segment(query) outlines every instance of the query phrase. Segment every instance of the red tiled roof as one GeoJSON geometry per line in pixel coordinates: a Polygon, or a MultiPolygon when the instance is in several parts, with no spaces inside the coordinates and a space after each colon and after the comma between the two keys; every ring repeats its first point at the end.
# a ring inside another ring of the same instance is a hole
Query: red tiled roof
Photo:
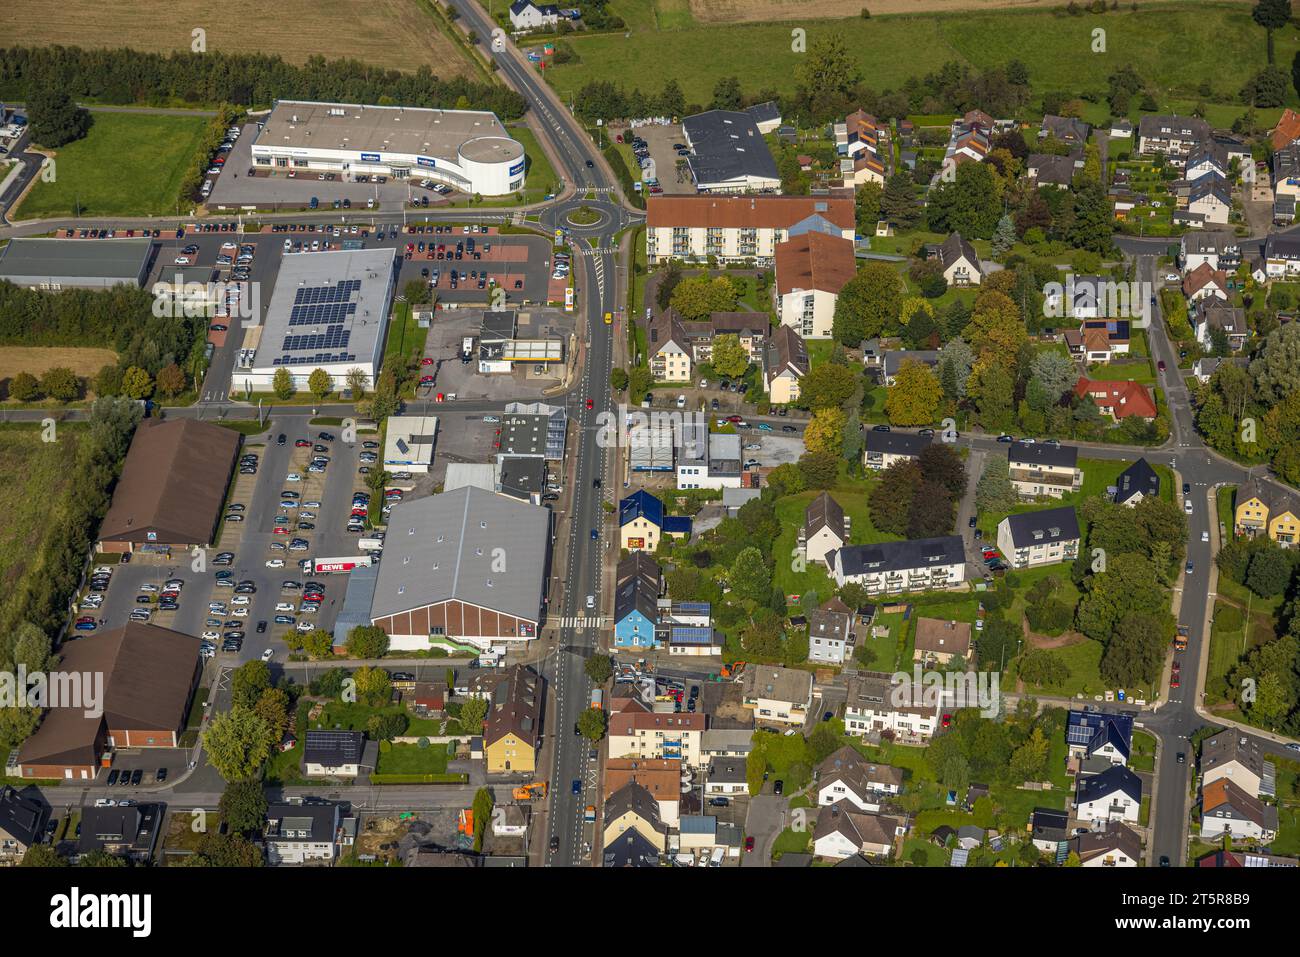
{"type": "Polygon", "coordinates": [[[855,229],[855,207],[852,198],[784,196],[739,196],[733,197],[701,195],[695,196],[651,197],[647,204],[647,223],[649,227],[742,228],[767,228],[786,229],[814,215],[819,215],[844,230],[855,229]]]}
{"type": "Polygon", "coordinates": [[[1199,291],[1211,282],[1216,283],[1220,289],[1226,290],[1227,282],[1227,275],[1225,271],[1215,270],[1207,262],[1203,262],[1184,278],[1183,289],[1185,295],[1190,296],[1199,291]]]}
{"type": "Polygon", "coordinates": [[[1133,416],[1145,418],[1154,418],[1157,413],[1156,405],[1148,389],[1139,383],[1132,381],[1097,381],[1082,376],[1076,384],[1075,393],[1079,396],[1089,395],[1101,410],[1114,416],[1117,420],[1133,416]]]}
{"type": "Polygon", "coordinates": [[[1300,113],[1288,107],[1282,115],[1272,133],[1272,144],[1275,151],[1286,147],[1300,137],[1300,113]]]}
{"type": "Polygon", "coordinates": [[[807,232],[777,245],[775,251],[776,276],[778,292],[784,295],[796,289],[817,289],[837,294],[856,272],[856,263],[852,241],[818,232],[807,232]]]}

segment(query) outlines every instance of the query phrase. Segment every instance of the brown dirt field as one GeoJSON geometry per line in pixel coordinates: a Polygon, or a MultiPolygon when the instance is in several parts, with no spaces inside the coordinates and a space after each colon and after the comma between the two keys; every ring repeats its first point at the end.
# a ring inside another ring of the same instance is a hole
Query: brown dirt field
{"type": "Polygon", "coordinates": [[[228,0],[216,5],[190,0],[132,0],[128,3],[109,3],[72,0],[58,5],[36,0],[6,0],[0,7],[0,35],[8,45],[124,46],[156,53],[191,49],[191,31],[198,27],[206,30],[207,49],[278,54],[290,62],[301,63],[316,53],[331,59],[347,57],[382,66],[409,71],[426,64],[439,76],[470,75],[474,69],[458,48],[414,0],[280,0],[271,7],[253,0],[228,0]]]}
{"type": "Polygon", "coordinates": [[[32,347],[8,346],[0,349],[0,380],[7,381],[19,373],[25,371],[39,378],[43,373],[51,368],[65,366],[81,377],[94,377],[104,365],[117,363],[117,356],[112,350],[99,348],[61,347],[32,347]]]}
{"type": "Polygon", "coordinates": [[[1026,640],[1031,646],[1039,649],[1050,650],[1070,646],[1087,640],[1086,636],[1077,632],[1067,631],[1056,637],[1043,636],[1031,631],[1026,620],[1022,619],[1022,629],[1026,640]]]}
{"type": "MultiPolygon", "coordinates": [[[[864,6],[875,16],[891,14],[916,14],[987,10],[1064,8],[1068,0],[689,0],[692,16],[701,23],[785,21],[803,18],[813,19],[857,17],[864,6]]],[[[1168,2],[1168,0],[1136,0],[1140,3],[1168,2]]],[[[1121,6],[1127,8],[1133,0],[1122,0],[1121,6]]]]}

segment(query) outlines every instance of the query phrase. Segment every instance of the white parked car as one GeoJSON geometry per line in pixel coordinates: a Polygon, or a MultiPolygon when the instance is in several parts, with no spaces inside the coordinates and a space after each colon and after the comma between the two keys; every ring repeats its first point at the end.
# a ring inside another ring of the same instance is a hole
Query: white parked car
{"type": "Polygon", "coordinates": [[[312,623],[304,621],[297,621],[296,630],[300,632],[308,632],[313,630],[314,626],[312,623]]]}
{"type": "Polygon", "coordinates": [[[249,609],[246,607],[238,607],[231,610],[230,615],[236,618],[243,618],[249,616],[249,609]]]}
{"type": "Polygon", "coordinates": [[[295,607],[292,603],[286,602],[278,602],[275,606],[275,611],[285,613],[293,612],[295,607]]]}
{"type": "Polygon", "coordinates": [[[291,472],[286,477],[286,481],[291,482],[302,482],[302,477],[299,473],[291,472]]]}
{"type": "Polygon", "coordinates": [[[285,567],[284,559],[274,558],[266,561],[265,564],[266,567],[276,569],[285,567]]]}
{"type": "Polygon", "coordinates": [[[250,598],[246,595],[235,595],[231,600],[231,604],[238,606],[246,606],[250,604],[250,598]]]}
{"type": "Polygon", "coordinates": [[[1193,504],[1191,498],[1185,500],[1184,509],[1187,515],[1193,514],[1193,504]]]}
{"type": "Polygon", "coordinates": [[[273,658],[274,654],[273,650],[268,648],[269,649],[264,650],[261,656],[261,660],[265,662],[269,661],[273,658]]]}
{"type": "Polygon", "coordinates": [[[1207,544],[1210,540],[1209,531],[1203,531],[1201,537],[1201,541],[1207,544]]]}
{"type": "Polygon", "coordinates": [[[219,633],[214,631],[206,631],[202,633],[201,638],[208,641],[217,641],[220,637],[219,633]]]}

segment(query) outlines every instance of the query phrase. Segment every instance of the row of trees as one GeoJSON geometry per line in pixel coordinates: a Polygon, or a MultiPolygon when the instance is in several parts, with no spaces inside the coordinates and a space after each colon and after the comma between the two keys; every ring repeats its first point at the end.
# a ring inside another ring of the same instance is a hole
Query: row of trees
{"type": "Polygon", "coordinates": [[[446,108],[474,108],[490,110],[507,119],[524,115],[524,97],[504,85],[456,76],[441,79],[423,64],[410,73],[347,59],[327,60],[322,56],[312,56],[302,65],[288,63],[278,56],[220,51],[157,53],[128,49],[91,49],[57,46],[33,47],[14,46],[0,50],[0,88],[29,90],[29,99],[44,90],[59,90],[76,99],[121,104],[233,104],[238,106],[265,105],[284,99],[446,108]]]}
{"type": "Polygon", "coordinates": [[[927,538],[950,534],[954,524],[956,505],[966,486],[966,473],[963,461],[950,444],[934,443],[927,447],[917,458],[898,462],[883,471],[879,483],[870,491],[869,500],[872,524],[879,530],[913,539],[927,538]]]}

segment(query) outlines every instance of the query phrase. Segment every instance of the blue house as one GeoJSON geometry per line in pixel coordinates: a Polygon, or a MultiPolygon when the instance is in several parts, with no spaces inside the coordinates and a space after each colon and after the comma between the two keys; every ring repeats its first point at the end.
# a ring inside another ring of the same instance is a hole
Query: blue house
{"type": "Polygon", "coordinates": [[[657,618],[657,593],[649,587],[643,578],[633,577],[618,585],[615,596],[615,646],[622,648],[656,648],[655,634],[657,618]]]}

